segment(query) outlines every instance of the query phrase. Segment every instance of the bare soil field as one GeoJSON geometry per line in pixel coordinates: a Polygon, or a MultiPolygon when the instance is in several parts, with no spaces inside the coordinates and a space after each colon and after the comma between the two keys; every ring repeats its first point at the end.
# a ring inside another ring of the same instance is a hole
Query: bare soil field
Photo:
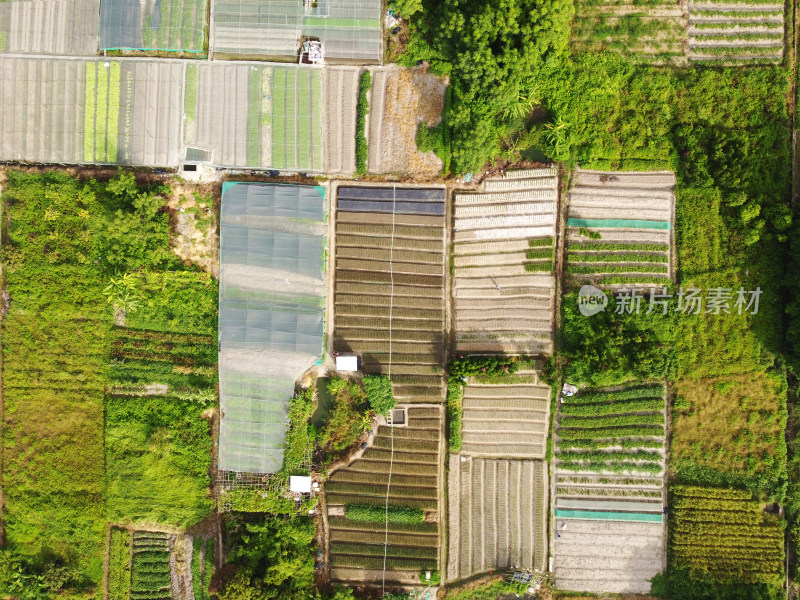
{"type": "Polygon", "coordinates": [[[462,427],[462,453],[481,457],[543,459],[545,454],[547,426],[549,422],[550,388],[543,384],[497,385],[485,385],[470,383],[464,388],[462,427]]]}
{"type": "MultiPolygon", "coordinates": [[[[406,203],[420,205],[420,214],[344,211],[340,205],[336,215],[336,230],[333,351],[361,353],[364,372],[386,374],[391,377],[395,396],[401,402],[442,402],[445,391],[443,373],[445,342],[444,332],[445,304],[444,292],[445,268],[444,189],[425,191],[431,200],[406,203]],[[430,206],[442,205],[441,216],[428,214],[430,206]],[[417,366],[428,367],[414,371],[417,366]]],[[[382,190],[393,191],[392,187],[377,187],[362,200],[355,201],[357,188],[339,188],[348,191],[336,200],[352,209],[372,206],[382,190]]],[[[391,210],[394,204],[378,202],[382,211],[391,210]]],[[[404,198],[403,190],[395,192],[404,198]]]]}
{"type": "Polygon", "coordinates": [[[368,171],[372,173],[400,173],[432,178],[441,171],[443,164],[433,151],[422,153],[417,149],[416,134],[418,126],[423,123],[429,126],[436,126],[441,120],[447,82],[429,73],[426,65],[408,69],[392,66],[372,70],[373,82],[369,103],[370,107],[368,118],[368,171]]]}
{"type": "Polygon", "coordinates": [[[486,179],[481,193],[456,193],[454,203],[453,292],[454,326],[457,351],[499,352],[512,354],[552,352],[552,335],[555,286],[552,267],[558,179],[555,169],[530,169],[522,171],[508,171],[502,179],[486,179]]]}
{"type": "Polygon", "coordinates": [[[450,458],[448,486],[449,508],[449,549],[447,576],[450,581],[465,578],[486,571],[513,567],[541,571],[546,568],[547,546],[547,489],[548,485],[547,466],[545,461],[488,459],[454,454],[450,458]]]}

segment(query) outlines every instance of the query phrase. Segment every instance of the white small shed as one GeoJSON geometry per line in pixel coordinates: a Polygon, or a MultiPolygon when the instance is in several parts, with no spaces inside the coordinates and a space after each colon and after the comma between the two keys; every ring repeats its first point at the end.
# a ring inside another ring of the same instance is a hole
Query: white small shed
{"type": "Polygon", "coordinates": [[[310,476],[290,476],[290,493],[308,494],[311,493],[312,480],[310,476]]]}
{"type": "Polygon", "coordinates": [[[340,355],[336,357],[336,370],[339,372],[354,372],[358,371],[358,356],[354,355],[340,355]]]}

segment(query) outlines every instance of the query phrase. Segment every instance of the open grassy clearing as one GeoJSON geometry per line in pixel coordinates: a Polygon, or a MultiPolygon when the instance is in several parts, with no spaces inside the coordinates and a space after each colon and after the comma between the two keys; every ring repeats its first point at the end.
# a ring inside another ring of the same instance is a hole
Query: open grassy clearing
{"type": "Polygon", "coordinates": [[[786,423],[786,384],[777,373],[754,372],[749,374],[734,375],[678,382],[674,389],[675,396],[672,425],[671,468],[680,471],[693,472],[711,484],[726,480],[746,482],[754,492],[768,493],[778,487],[786,467],[786,444],[783,433],[786,423]]]}
{"type": "Polygon", "coordinates": [[[548,473],[545,461],[490,459],[451,454],[448,481],[449,511],[449,552],[447,570],[448,579],[452,581],[490,570],[513,567],[541,571],[546,568],[548,473]]]}
{"type": "Polygon", "coordinates": [[[444,426],[444,412],[441,406],[424,407],[411,405],[406,407],[408,426],[379,426],[371,445],[362,456],[331,472],[326,488],[326,504],[329,511],[331,578],[338,581],[380,581],[384,559],[385,523],[385,505],[388,499],[391,520],[388,526],[387,567],[387,580],[403,576],[402,571],[439,570],[439,529],[443,511],[439,504],[439,490],[442,480],[440,447],[444,426]],[[330,516],[331,506],[346,506],[344,518],[330,516]],[[354,575],[354,569],[363,569],[360,576],[354,575]]]}

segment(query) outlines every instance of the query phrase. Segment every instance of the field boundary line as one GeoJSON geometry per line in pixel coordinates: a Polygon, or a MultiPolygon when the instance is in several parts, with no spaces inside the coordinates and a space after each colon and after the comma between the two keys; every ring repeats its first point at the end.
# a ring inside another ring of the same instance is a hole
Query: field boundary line
{"type": "MultiPolygon", "coordinates": [[[[394,289],[393,259],[395,222],[396,216],[396,185],[393,185],[392,224],[392,230],[389,260],[390,288],[389,322],[388,361],[388,376],[391,386],[392,352],[392,321],[394,289]]],[[[393,466],[394,444],[394,425],[389,425],[390,431],[391,448],[387,481],[385,504],[385,530],[384,551],[382,575],[382,596],[385,596],[385,580],[388,546],[388,506],[393,466]]]]}

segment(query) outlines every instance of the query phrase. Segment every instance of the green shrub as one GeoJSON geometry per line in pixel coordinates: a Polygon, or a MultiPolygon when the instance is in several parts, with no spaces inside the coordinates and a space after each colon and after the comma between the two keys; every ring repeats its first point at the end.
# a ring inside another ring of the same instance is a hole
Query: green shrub
{"type": "Polygon", "coordinates": [[[381,375],[365,376],[362,381],[367,398],[376,414],[386,416],[389,411],[393,409],[396,403],[393,393],[391,382],[387,376],[381,375]]]}
{"type": "Polygon", "coordinates": [[[372,83],[371,73],[366,69],[361,75],[359,85],[359,93],[357,105],[356,122],[356,171],[360,176],[367,173],[368,145],[365,133],[366,129],[366,121],[369,110],[369,103],[368,98],[372,83]]]}
{"type": "Polygon", "coordinates": [[[334,377],[329,380],[327,387],[332,399],[332,404],[325,421],[319,433],[319,444],[330,452],[341,452],[353,445],[364,431],[370,426],[372,419],[372,413],[368,408],[367,396],[360,383],[334,377]]]}
{"type": "Polygon", "coordinates": [[[498,376],[511,373],[515,373],[518,369],[519,365],[515,357],[475,356],[459,356],[448,363],[448,377],[450,381],[460,382],[464,378],[478,375],[490,377],[496,375],[498,376]]]}
{"type": "Polygon", "coordinates": [[[423,509],[389,505],[388,507],[366,505],[348,504],[345,507],[345,518],[353,521],[382,523],[386,522],[400,524],[419,524],[423,523],[425,514],[423,509]]]}

